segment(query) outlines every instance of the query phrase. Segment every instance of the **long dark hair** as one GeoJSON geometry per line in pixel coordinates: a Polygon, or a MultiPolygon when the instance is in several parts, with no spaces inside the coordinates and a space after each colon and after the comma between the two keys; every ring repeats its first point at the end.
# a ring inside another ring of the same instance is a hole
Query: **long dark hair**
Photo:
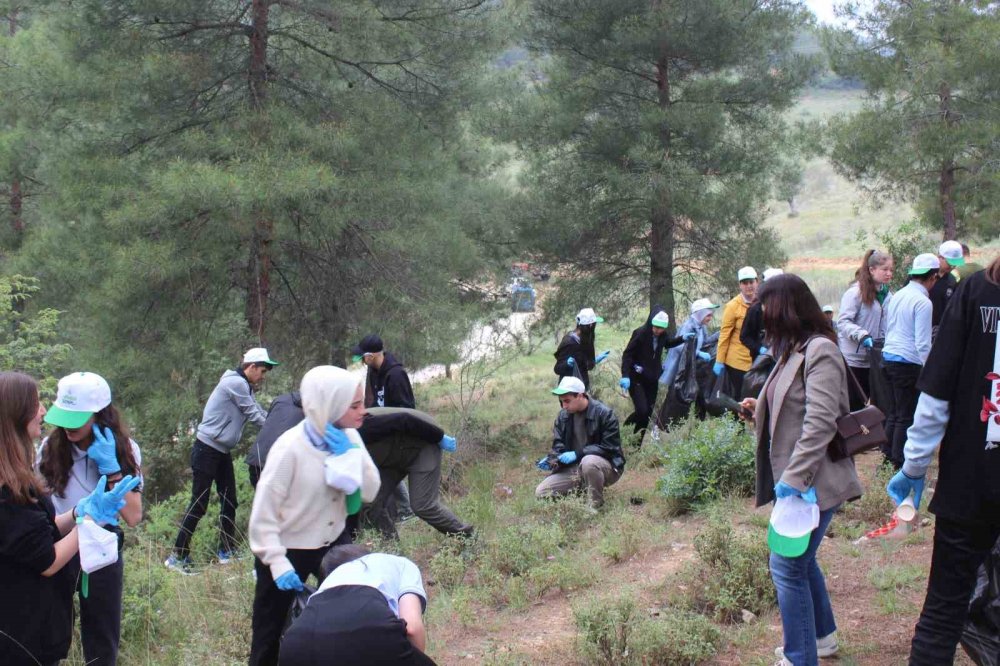
{"type": "Polygon", "coordinates": [[[34,449],[32,439],[28,432],[28,426],[38,413],[39,405],[38,389],[35,380],[25,374],[14,372],[0,372],[0,488],[6,489],[15,504],[29,504],[35,502],[44,492],[44,486],[34,471],[34,449]]]}
{"type": "Polygon", "coordinates": [[[793,350],[815,335],[825,337],[836,343],[836,337],[831,324],[824,315],[818,302],[806,283],[796,275],[787,273],[769,279],[762,285],[758,296],[763,308],[763,323],[766,334],[766,343],[771,349],[775,358],[786,360],[793,350]]]}
{"type": "Polygon", "coordinates": [[[875,249],[870,249],[864,255],[861,266],[857,272],[857,278],[862,302],[866,305],[871,305],[876,299],[878,289],[869,269],[881,266],[893,259],[891,255],[875,249]]]}
{"type": "MultiPolygon", "coordinates": [[[[56,427],[48,437],[42,453],[39,470],[50,488],[57,494],[62,495],[69,480],[69,474],[73,464],[72,451],[73,444],[68,438],[64,428],[56,427]]],[[[116,455],[123,473],[127,475],[136,475],[141,472],[133,454],[128,427],[115,407],[111,404],[94,414],[94,422],[101,428],[110,428],[115,435],[116,455]]]]}

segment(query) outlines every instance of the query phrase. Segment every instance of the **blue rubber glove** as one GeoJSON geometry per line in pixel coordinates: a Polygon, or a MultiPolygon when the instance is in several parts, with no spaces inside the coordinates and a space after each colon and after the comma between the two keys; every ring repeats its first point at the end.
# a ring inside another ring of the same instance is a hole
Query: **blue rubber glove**
{"type": "Polygon", "coordinates": [[[141,483],[141,479],[129,475],[122,478],[111,491],[106,491],[107,483],[107,476],[101,476],[93,492],[79,501],[76,506],[76,516],[89,516],[99,524],[118,524],[117,516],[119,512],[126,504],[125,495],[141,483]]]}
{"type": "Polygon", "coordinates": [[[642,374],[644,369],[643,366],[636,364],[637,365],[633,365],[633,369],[639,374],[642,374]]]}
{"type": "Polygon", "coordinates": [[[873,341],[871,337],[867,335],[862,341],[862,345],[868,349],[872,349],[873,347],[873,341]]]}
{"type": "Polygon", "coordinates": [[[113,431],[109,428],[105,428],[103,434],[95,422],[92,426],[93,440],[87,451],[87,457],[96,463],[99,473],[103,475],[111,475],[121,471],[121,467],[117,459],[116,450],[116,442],[113,431]]]}
{"type": "Polygon", "coordinates": [[[559,463],[566,465],[574,463],[577,459],[577,455],[575,451],[566,451],[558,456],[559,463]]]}
{"type": "Polygon", "coordinates": [[[712,359],[711,355],[706,352],[702,351],[698,351],[697,353],[697,357],[702,360],[707,362],[711,360],[712,359]]]}
{"type": "Polygon", "coordinates": [[[568,357],[566,361],[567,365],[570,367],[575,367],[576,362],[574,357],[568,357]]]}
{"type": "Polygon", "coordinates": [[[277,579],[275,581],[276,586],[281,590],[286,591],[300,591],[304,589],[303,583],[295,571],[293,570],[283,574],[277,579]]]}
{"type": "Polygon", "coordinates": [[[536,464],[537,468],[543,471],[551,471],[552,467],[548,460],[548,455],[539,460],[536,464]]]}
{"type": "Polygon", "coordinates": [[[761,346],[759,350],[759,354],[763,355],[768,354],[769,350],[766,346],[761,346]]]}
{"type": "Polygon", "coordinates": [[[619,380],[619,385],[622,390],[628,391],[631,383],[629,378],[624,377],[619,380]]]}
{"type": "Polygon", "coordinates": [[[324,431],[323,440],[330,452],[335,455],[341,455],[351,449],[353,445],[343,431],[328,423],[324,431]]]}
{"type": "Polygon", "coordinates": [[[915,478],[907,475],[903,471],[898,471],[888,483],[886,489],[888,494],[897,506],[913,492],[914,497],[914,505],[919,508],[925,480],[924,477],[915,478]]]}
{"type": "Polygon", "coordinates": [[[716,362],[713,366],[713,373],[717,376],[721,375],[725,367],[724,363],[716,362]]]}
{"type": "Polygon", "coordinates": [[[440,448],[445,451],[450,452],[455,452],[457,445],[457,443],[455,438],[445,434],[442,439],[439,443],[440,448]]]}
{"type": "Polygon", "coordinates": [[[776,498],[780,499],[792,496],[799,496],[806,501],[812,503],[817,503],[817,498],[815,488],[811,487],[804,491],[800,491],[791,486],[783,481],[779,481],[774,488],[776,498]]]}
{"type": "Polygon", "coordinates": [[[682,336],[685,341],[693,340],[697,337],[697,333],[693,331],[689,331],[682,336]]]}
{"type": "Polygon", "coordinates": [[[599,364],[606,360],[610,354],[610,350],[605,350],[607,351],[602,352],[596,356],[595,360],[595,364],[599,364]]]}

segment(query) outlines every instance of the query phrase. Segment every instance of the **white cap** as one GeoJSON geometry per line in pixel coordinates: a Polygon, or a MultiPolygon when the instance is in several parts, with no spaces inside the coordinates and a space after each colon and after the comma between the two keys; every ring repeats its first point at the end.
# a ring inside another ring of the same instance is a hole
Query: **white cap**
{"type": "Polygon", "coordinates": [[[275,366],[280,364],[270,359],[267,349],[262,347],[249,349],[244,355],[242,363],[264,363],[275,366]]]}
{"type": "Polygon", "coordinates": [[[965,264],[963,249],[960,243],[954,240],[950,240],[942,243],[939,248],[938,254],[947,260],[948,264],[952,266],[958,267],[965,264]]]}
{"type": "Polygon", "coordinates": [[[585,308],[580,310],[576,317],[577,324],[582,325],[587,325],[604,322],[603,318],[596,315],[595,311],[591,308],[585,308]]]}
{"type": "Polygon", "coordinates": [[[714,304],[709,299],[705,298],[701,298],[693,302],[691,306],[691,314],[705,309],[715,309],[720,307],[720,305],[714,304]]]}
{"type": "MultiPolygon", "coordinates": [[[[919,274],[924,274],[931,271],[935,271],[940,269],[940,261],[937,255],[929,253],[923,253],[915,257],[913,261],[912,267],[909,272],[910,275],[919,274]]],[[[961,249],[959,245],[960,252],[961,249]]]]}
{"type": "Polygon", "coordinates": [[[763,278],[765,282],[769,279],[778,275],[781,275],[785,272],[779,268],[768,268],[763,271],[763,278]]]}
{"type": "Polygon", "coordinates": [[[758,278],[758,274],[754,268],[750,266],[746,266],[739,269],[738,274],[738,281],[754,279],[754,280],[758,278]]]}
{"type": "Polygon", "coordinates": [[[661,310],[652,317],[650,321],[651,325],[660,328],[667,328],[669,325],[669,316],[666,312],[661,310]]]}
{"type": "Polygon", "coordinates": [[[571,393],[586,393],[586,388],[582,380],[574,376],[566,376],[561,379],[557,387],[551,391],[553,394],[560,395],[571,393]]]}
{"type": "Polygon", "coordinates": [[[829,304],[822,306],[822,311],[825,313],[833,313],[834,311],[834,306],[829,304]]]}
{"type": "Polygon", "coordinates": [[[73,430],[82,427],[92,415],[110,405],[112,401],[111,389],[104,378],[92,372],[77,372],[59,379],[56,400],[45,416],[45,423],[73,430]]]}

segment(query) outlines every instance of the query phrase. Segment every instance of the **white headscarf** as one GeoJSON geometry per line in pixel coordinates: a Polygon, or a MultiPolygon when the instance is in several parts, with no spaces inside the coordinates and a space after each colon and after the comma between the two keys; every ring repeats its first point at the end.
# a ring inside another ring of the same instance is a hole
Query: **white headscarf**
{"type": "Polygon", "coordinates": [[[704,309],[698,310],[692,313],[691,316],[694,321],[700,325],[702,325],[705,318],[710,314],[715,312],[715,308],[706,308],[704,309]]]}
{"type": "MultiPolygon", "coordinates": [[[[362,378],[342,368],[331,366],[318,366],[308,371],[303,377],[300,387],[302,406],[306,418],[319,434],[323,434],[327,424],[333,424],[344,415],[353,401],[362,382],[362,378]]],[[[361,438],[355,429],[343,429],[351,441],[361,444],[361,438]]]]}

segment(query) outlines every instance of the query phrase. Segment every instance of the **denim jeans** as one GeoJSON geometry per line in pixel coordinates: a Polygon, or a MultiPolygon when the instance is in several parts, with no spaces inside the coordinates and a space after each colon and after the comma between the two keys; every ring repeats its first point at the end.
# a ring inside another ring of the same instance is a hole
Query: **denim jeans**
{"type": "Polygon", "coordinates": [[[771,575],[776,589],[784,636],[784,657],[795,666],[816,666],[818,662],[816,639],[827,636],[837,630],[824,578],[816,561],[816,554],[837,507],[835,507],[821,512],[819,524],[812,534],[806,551],[800,557],[790,558],[771,553],[770,560],[771,575]]]}

